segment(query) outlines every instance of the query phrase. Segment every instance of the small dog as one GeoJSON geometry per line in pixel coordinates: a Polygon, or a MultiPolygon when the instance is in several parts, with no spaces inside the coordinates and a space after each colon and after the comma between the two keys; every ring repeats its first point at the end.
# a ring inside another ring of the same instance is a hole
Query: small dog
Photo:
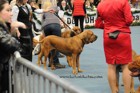
{"type": "MultiPolygon", "coordinates": [[[[40,67],[40,62],[43,56],[44,56],[44,66],[45,70],[47,67],[46,68],[46,63],[49,53],[51,50],[55,49],[60,52],[67,56],[68,56],[73,59],[68,62],[72,63],[73,72],[72,70],[72,72],[73,74],[77,74],[77,72],[78,69],[78,72],[82,72],[81,68],[80,70],[79,58],[85,44],[88,44],[93,42],[96,41],[97,37],[93,32],[89,30],[86,30],[81,33],[75,36],[67,38],[64,38],[52,35],[46,37],[42,40],[40,41],[41,45],[41,50],[38,56],[38,62],[37,62],[40,67]],[[77,68],[77,69],[76,71],[76,66],[77,68]]],[[[52,56],[51,55],[50,61],[51,65],[51,69],[54,70],[55,68],[53,64],[52,58],[54,57],[52,56]]]]}

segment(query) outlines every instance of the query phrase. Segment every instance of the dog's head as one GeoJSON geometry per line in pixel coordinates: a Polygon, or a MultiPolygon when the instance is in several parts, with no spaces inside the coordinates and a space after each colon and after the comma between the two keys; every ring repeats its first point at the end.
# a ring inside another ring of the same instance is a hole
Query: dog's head
{"type": "Polygon", "coordinates": [[[70,36],[72,37],[77,35],[81,33],[82,32],[80,28],[78,26],[74,26],[72,29],[70,36]]]}
{"type": "Polygon", "coordinates": [[[92,43],[92,42],[96,41],[97,37],[93,32],[94,31],[88,30],[86,30],[81,33],[82,41],[86,44],[92,43]]]}
{"type": "Polygon", "coordinates": [[[133,62],[131,62],[128,66],[128,68],[131,72],[131,76],[136,76],[140,77],[140,55],[137,55],[133,62]]]}
{"type": "Polygon", "coordinates": [[[79,27],[77,26],[75,26],[71,29],[64,29],[66,30],[62,32],[61,35],[62,37],[66,38],[75,36],[81,33],[81,31],[79,27]]]}

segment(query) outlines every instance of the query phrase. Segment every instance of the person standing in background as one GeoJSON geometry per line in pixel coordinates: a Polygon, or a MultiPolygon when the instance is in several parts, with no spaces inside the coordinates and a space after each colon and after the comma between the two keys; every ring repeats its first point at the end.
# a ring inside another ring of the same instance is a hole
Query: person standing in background
{"type": "Polygon", "coordinates": [[[104,41],[103,40],[104,46],[104,51],[106,59],[106,63],[108,64],[108,81],[110,86],[111,92],[112,93],[119,93],[119,89],[116,86],[116,82],[118,82],[116,70],[117,66],[120,65],[122,69],[122,78],[124,86],[124,93],[130,93],[131,79],[130,73],[131,73],[128,68],[128,63],[132,62],[132,52],[131,35],[130,26],[133,21],[133,17],[131,13],[131,9],[128,0],[100,0],[102,1],[98,4],[97,9],[98,14],[97,18],[95,22],[95,27],[99,28],[104,29],[103,35],[104,41]]]}
{"type": "Polygon", "coordinates": [[[61,6],[61,2],[64,1],[66,2],[66,6],[68,6],[69,10],[72,10],[72,4],[73,0],[57,0],[57,6],[60,7],[61,6]]]}
{"type": "Polygon", "coordinates": [[[61,2],[60,9],[61,10],[65,11],[63,12],[68,12],[69,8],[67,5],[65,0],[64,0],[61,2]]]}
{"type": "Polygon", "coordinates": [[[20,52],[22,57],[26,58],[27,60],[32,61],[32,46],[33,48],[32,41],[33,37],[32,28],[31,17],[32,9],[30,5],[26,3],[29,1],[27,0],[16,0],[16,5],[12,7],[12,11],[13,15],[12,17],[12,21],[19,21],[24,23],[27,27],[27,29],[23,29],[21,28],[17,29],[20,31],[17,33],[17,36],[21,44],[21,52],[20,52]]]}
{"type": "Polygon", "coordinates": [[[84,29],[84,18],[87,17],[86,11],[85,2],[84,0],[74,0],[73,3],[72,15],[75,23],[75,26],[78,26],[80,20],[80,28],[82,32],[84,29]]]}
{"type": "MultiPolygon", "coordinates": [[[[58,17],[54,14],[57,10],[58,12],[57,8],[57,5],[52,5],[52,3],[48,1],[46,2],[44,2],[43,8],[44,10],[48,10],[48,12],[44,12],[43,14],[42,23],[42,29],[44,30],[44,34],[45,36],[54,35],[61,37],[61,30],[60,21],[58,17]]],[[[50,59],[50,55],[54,55],[54,53],[55,55],[53,58],[53,62],[54,64],[53,65],[57,68],[65,68],[65,65],[61,65],[58,58],[59,53],[57,50],[56,55],[55,53],[55,49],[54,51],[53,49],[49,55],[49,59],[50,59]]],[[[50,67],[50,64],[49,65],[50,67]]]]}

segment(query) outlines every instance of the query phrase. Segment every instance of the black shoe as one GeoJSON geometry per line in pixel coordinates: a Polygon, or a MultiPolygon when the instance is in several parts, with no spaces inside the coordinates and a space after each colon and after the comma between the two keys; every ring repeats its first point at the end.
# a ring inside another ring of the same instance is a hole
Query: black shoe
{"type": "Polygon", "coordinates": [[[57,68],[65,68],[65,65],[57,64],[53,65],[57,68]]]}
{"type": "MultiPolygon", "coordinates": [[[[65,68],[65,65],[61,65],[59,62],[58,64],[54,64],[55,68],[65,68]]],[[[48,66],[49,67],[51,67],[50,63],[48,66]]]]}

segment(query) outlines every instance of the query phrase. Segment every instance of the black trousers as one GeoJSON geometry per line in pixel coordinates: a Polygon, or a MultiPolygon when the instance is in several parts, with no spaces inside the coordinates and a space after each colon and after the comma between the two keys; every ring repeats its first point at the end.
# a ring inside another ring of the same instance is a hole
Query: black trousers
{"type": "Polygon", "coordinates": [[[32,56],[33,42],[32,44],[33,40],[33,36],[31,28],[25,29],[20,28],[19,30],[21,34],[20,39],[18,39],[21,45],[21,48],[20,53],[22,57],[30,61],[32,61],[32,56]]]}
{"type": "Polygon", "coordinates": [[[21,49],[20,53],[22,57],[30,61],[32,61],[32,43],[31,45],[32,41],[30,36],[23,36],[21,37],[20,38],[21,49]]]}
{"type": "Polygon", "coordinates": [[[75,26],[79,26],[78,22],[79,23],[80,20],[80,28],[82,32],[84,29],[84,16],[74,16],[73,19],[74,17],[75,26]]]}

